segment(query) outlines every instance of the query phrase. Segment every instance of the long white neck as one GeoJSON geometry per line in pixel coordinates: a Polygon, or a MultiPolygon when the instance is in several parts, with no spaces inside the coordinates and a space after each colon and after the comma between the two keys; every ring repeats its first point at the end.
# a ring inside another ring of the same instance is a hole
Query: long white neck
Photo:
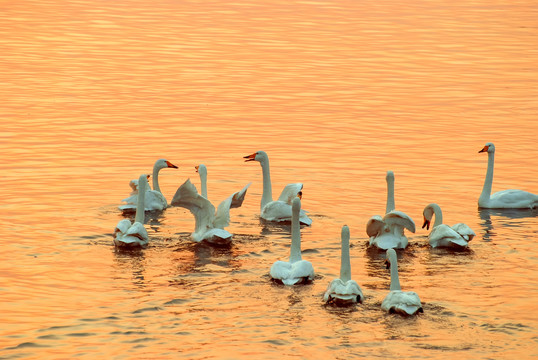
{"type": "Polygon", "coordinates": [[[140,222],[138,223],[144,224],[145,216],[145,196],[147,189],[148,184],[147,183],[147,177],[148,176],[144,175],[139,178],[139,183],[138,187],[139,191],[137,202],[136,213],[135,218],[135,222],[140,222]]]}
{"type": "Polygon", "coordinates": [[[401,290],[399,279],[398,270],[398,266],[396,257],[394,257],[390,262],[390,269],[391,279],[390,290],[401,290]]]}
{"type": "Polygon", "coordinates": [[[157,191],[161,193],[162,193],[160,188],[159,185],[158,178],[158,174],[161,169],[161,168],[157,166],[157,163],[156,163],[153,169],[153,175],[152,173],[153,179],[153,190],[157,191]]]}
{"type": "Polygon", "coordinates": [[[488,152],[488,163],[486,175],[482,191],[478,201],[479,206],[483,205],[487,205],[487,202],[489,202],[492,189],[492,185],[494,169],[494,158],[495,152],[488,152]]]}
{"type": "Polygon", "coordinates": [[[207,199],[208,199],[207,188],[207,172],[202,170],[199,170],[199,174],[201,183],[201,195],[207,199]]]}
{"type": "Polygon", "coordinates": [[[300,206],[300,202],[299,198],[294,198],[292,205],[292,214],[291,235],[292,239],[290,253],[290,263],[294,263],[294,262],[302,260],[301,251],[301,244],[300,223],[299,218],[300,206]]]}
{"type": "Polygon", "coordinates": [[[430,204],[429,207],[433,210],[435,218],[434,225],[433,223],[432,229],[439,225],[443,224],[443,218],[442,211],[439,205],[434,203],[432,204],[430,204]]]}
{"type": "Polygon", "coordinates": [[[269,161],[267,157],[264,161],[261,161],[260,164],[262,168],[263,182],[263,191],[260,210],[264,208],[266,204],[273,201],[272,194],[272,188],[270,174],[270,172],[269,161]]]}
{"type": "Polygon", "coordinates": [[[344,282],[351,280],[351,274],[350,257],[349,244],[350,234],[348,226],[343,226],[341,234],[341,262],[340,275],[340,279],[344,282]]]}
{"type": "Polygon", "coordinates": [[[393,210],[395,209],[395,205],[394,184],[394,177],[392,176],[387,176],[387,196],[386,209],[386,213],[388,213],[393,210]]]}

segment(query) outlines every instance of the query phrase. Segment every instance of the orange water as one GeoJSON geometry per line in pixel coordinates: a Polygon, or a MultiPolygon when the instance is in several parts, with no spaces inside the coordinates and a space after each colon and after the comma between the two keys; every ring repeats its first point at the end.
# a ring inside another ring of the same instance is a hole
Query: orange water
{"type": "Polygon", "coordinates": [[[497,145],[494,191],[513,187],[538,193],[536,136],[538,132],[538,65],[536,4],[522,1],[375,1],[221,2],[169,1],[22,1],[2,4],[0,14],[0,118],[2,245],[0,256],[0,358],[50,359],[143,358],[265,359],[280,358],[528,358],[536,355],[538,320],[536,310],[538,262],[534,246],[538,230],[537,211],[515,212],[477,211],[477,203],[486,170],[487,156],[478,152],[488,140],[497,145]],[[171,208],[147,222],[151,245],[136,255],[115,252],[111,234],[121,215],[116,208],[129,193],[128,181],[150,171],[157,158],[166,158],[180,168],[160,171],[161,188],[168,199],[187,178],[200,185],[193,166],[204,162],[209,172],[209,198],[216,203],[253,181],[242,208],[233,209],[229,231],[235,234],[231,249],[216,249],[189,241],[195,222],[187,209],[171,208]],[[304,182],[303,205],[315,222],[302,230],[303,257],[313,263],[317,276],[312,285],[290,288],[272,285],[267,274],[272,263],[289,255],[289,228],[260,225],[261,169],[257,163],[244,163],[242,157],[262,149],[270,156],[274,197],[289,182],[304,182]],[[401,288],[416,291],[424,302],[424,315],[406,319],[383,313],[380,308],[390,280],[381,255],[367,251],[366,221],[385,210],[387,169],[396,174],[396,207],[414,218],[418,232],[409,235],[410,245],[399,257],[401,288]],[[340,273],[340,228],[347,223],[352,231],[352,275],[366,294],[365,304],[349,309],[324,308],[321,297],[329,281],[340,273]],[[467,253],[452,253],[427,247],[427,231],[420,229],[423,207],[433,201],[443,208],[445,224],[466,222],[477,234],[467,253]]]}

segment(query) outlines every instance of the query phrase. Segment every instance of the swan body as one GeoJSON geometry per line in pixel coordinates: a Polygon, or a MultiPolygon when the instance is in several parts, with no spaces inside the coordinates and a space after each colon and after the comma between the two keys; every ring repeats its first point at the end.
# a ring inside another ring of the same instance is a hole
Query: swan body
{"type": "Polygon", "coordinates": [[[418,295],[416,292],[409,291],[405,292],[401,290],[398,273],[398,268],[396,252],[394,249],[388,249],[386,253],[386,262],[387,268],[390,268],[391,281],[389,294],[385,298],[382,303],[381,308],[390,313],[397,313],[403,315],[414,315],[419,312],[423,312],[422,304],[418,295]]]}
{"type": "Polygon", "coordinates": [[[171,202],[172,205],[186,208],[195,216],[195,229],[191,236],[193,240],[197,242],[206,241],[213,244],[222,245],[230,244],[233,235],[224,229],[230,222],[230,208],[241,206],[250,183],[245,186],[241,191],[233,193],[228,198],[221,202],[215,213],[215,208],[209,200],[198,193],[195,186],[191,182],[189,178],[178,189],[171,202]]]}
{"type": "Polygon", "coordinates": [[[428,236],[430,245],[434,248],[439,247],[459,248],[468,246],[468,242],[474,238],[475,234],[473,230],[470,227],[463,223],[458,223],[451,227],[443,223],[442,211],[439,205],[434,203],[431,203],[426,206],[423,212],[424,220],[423,228],[429,229],[432,217],[435,215],[435,221],[433,225],[432,230],[428,236]]]}
{"type": "Polygon", "coordinates": [[[299,222],[300,214],[301,202],[299,198],[295,197],[292,202],[292,232],[291,236],[292,240],[291,244],[289,261],[277,261],[271,266],[270,273],[271,278],[275,281],[287,285],[292,285],[309,282],[313,280],[315,275],[312,264],[308,261],[302,259],[301,252],[300,221],[299,222]]]}
{"type": "MultiPolygon", "coordinates": [[[[270,176],[269,160],[267,154],[263,151],[258,151],[255,153],[244,157],[246,162],[251,161],[259,161],[262,168],[263,182],[263,192],[260,207],[260,217],[266,221],[277,222],[287,222],[291,221],[292,215],[292,200],[297,196],[301,197],[302,193],[303,183],[298,183],[288,184],[283,190],[277,201],[273,201],[272,194],[272,186],[270,176]]],[[[307,216],[306,211],[301,209],[299,220],[301,224],[310,225],[312,224],[312,220],[307,216]]]]}
{"type": "MultiPolygon", "coordinates": [[[[167,201],[161,191],[158,180],[158,174],[161,169],[168,168],[178,168],[177,166],[164,159],[160,159],[155,162],[153,169],[153,190],[149,189],[149,185],[146,191],[142,192],[145,194],[145,211],[161,211],[168,207],[167,201]]],[[[137,200],[140,192],[135,188],[136,184],[136,180],[131,180],[130,185],[133,190],[128,198],[121,200],[127,203],[118,207],[123,212],[134,212],[136,209],[137,200]]]]}
{"type": "MultiPolygon", "coordinates": [[[[145,196],[140,196],[137,200],[137,204],[135,220],[131,225],[131,220],[125,219],[121,220],[117,225],[114,231],[114,245],[121,248],[126,248],[145,247],[148,243],[149,239],[147,231],[144,226],[145,206],[145,196]]],[[[147,183],[147,175],[141,175],[138,181],[138,188],[140,192],[144,193],[149,185],[147,183]]]]}
{"type": "Polygon", "coordinates": [[[348,226],[344,225],[341,232],[341,260],[340,277],[335,279],[330,282],[324,296],[323,300],[326,302],[344,305],[352,304],[357,302],[362,303],[364,300],[364,296],[358,283],[351,279],[351,272],[349,246],[350,232],[348,226]]]}
{"type": "Polygon", "coordinates": [[[384,217],[377,215],[372,216],[367,223],[366,228],[366,232],[370,238],[369,242],[369,246],[374,246],[380,249],[385,250],[392,248],[403,249],[408,246],[408,240],[404,233],[404,229],[407,229],[413,233],[415,232],[415,223],[409,216],[402,212],[395,210],[394,189],[394,175],[392,171],[387,171],[386,179],[387,183],[387,198],[386,213],[384,217]]]}
{"type": "Polygon", "coordinates": [[[519,209],[538,208],[538,195],[526,191],[511,189],[497,192],[491,195],[494,169],[494,163],[495,147],[493,143],[487,143],[478,153],[487,152],[488,154],[488,163],[486,176],[481,194],[478,201],[478,208],[505,209],[519,209]]]}

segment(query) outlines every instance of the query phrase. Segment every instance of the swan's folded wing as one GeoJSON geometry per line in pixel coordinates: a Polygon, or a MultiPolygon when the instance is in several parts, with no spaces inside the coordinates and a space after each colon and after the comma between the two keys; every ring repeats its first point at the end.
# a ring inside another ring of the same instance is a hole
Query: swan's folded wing
{"type": "Polygon", "coordinates": [[[445,224],[440,224],[432,229],[431,233],[429,235],[429,242],[432,247],[451,247],[457,245],[462,247],[466,247],[468,245],[466,240],[452,228],[445,224]]]}
{"type": "Polygon", "coordinates": [[[463,223],[457,223],[451,227],[453,230],[457,232],[460,236],[467,241],[471,241],[474,237],[476,235],[474,231],[467,225],[463,223]]]}
{"type": "Polygon", "coordinates": [[[279,200],[291,205],[292,200],[296,197],[303,187],[303,183],[291,183],[293,184],[288,184],[282,191],[278,199],[279,200]]]}
{"type": "Polygon", "coordinates": [[[210,224],[213,222],[215,215],[215,209],[209,200],[198,194],[196,187],[187,179],[178,189],[172,199],[171,205],[187,208],[195,217],[197,224],[210,224]]]}
{"type": "Polygon", "coordinates": [[[237,192],[232,195],[232,201],[230,207],[230,208],[234,208],[241,207],[243,202],[246,195],[247,190],[251,184],[251,182],[249,182],[243,189],[237,192]]]}
{"type": "Polygon", "coordinates": [[[373,215],[369,220],[366,225],[366,231],[369,237],[377,236],[377,235],[381,233],[383,229],[385,224],[381,216],[377,215],[373,215]]]}
{"type": "Polygon", "coordinates": [[[391,227],[393,225],[398,225],[402,226],[407,229],[413,233],[415,233],[415,224],[413,220],[407,215],[400,211],[394,210],[384,215],[383,220],[387,226],[391,227]]]}
{"type": "Polygon", "coordinates": [[[381,307],[386,311],[391,311],[402,314],[413,315],[422,310],[421,302],[417,293],[411,291],[405,292],[398,290],[394,290],[389,292],[389,293],[383,301],[381,307]]]}
{"type": "Polygon", "coordinates": [[[364,300],[364,296],[358,284],[354,280],[350,280],[346,282],[343,281],[339,278],[338,278],[331,281],[324,295],[324,301],[327,302],[332,298],[336,298],[342,300],[353,301],[355,302],[364,300]]]}

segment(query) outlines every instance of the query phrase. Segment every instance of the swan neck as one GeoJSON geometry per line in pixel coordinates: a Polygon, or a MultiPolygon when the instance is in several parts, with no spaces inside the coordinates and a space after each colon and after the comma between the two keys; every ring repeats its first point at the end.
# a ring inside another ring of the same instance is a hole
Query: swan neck
{"type": "Polygon", "coordinates": [[[391,275],[391,279],[390,290],[401,290],[399,279],[398,270],[398,265],[396,259],[393,259],[391,262],[390,273],[391,275]]]}
{"type": "Polygon", "coordinates": [[[435,218],[434,225],[433,223],[432,229],[439,225],[443,224],[443,217],[441,207],[436,204],[432,204],[431,207],[433,209],[435,218]]]}
{"type": "Polygon", "coordinates": [[[137,205],[136,209],[135,222],[140,222],[138,223],[144,224],[145,216],[145,196],[147,189],[146,190],[147,184],[147,182],[144,178],[141,182],[139,179],[139,185],[138,187],[139,191],[137,199],[137,205]]]}
{"type": "Polygon", "coordinates": [[[387,180],[387,196],[386,209],[386,213],[388,213],[391,211],[395,210],[395,206],[394,187],[394,180],[387,180]]]}
{"type": "Polygon", "coordinates": [[[350,259],[349,242],[349,238],[343,237],[345,238],[342,238],[341,258],[340,279],[344,282],[351,280],[351,272],[350,259]]]}
{"type": "Polygon", "coordinates": [[[260,162],[261,168],[262,166],[263,184],[263,192],[261,202],[261,211],[265,206],[267,204],[273,201],[272,194],[272,188],[270,174],[269,160],[265,159],[264,161],[260,162]]]}
{"type": "Polygon", "coordinates": [[[291,235],[292,239],[290,253],[290,263],[294,263],[294,262],[302,260],[301,251],[301,240],[300,229],[299,212],[293,211],[292,216],[291,235]]]}
{"type": "Polygon", "coordinates": [[[479,198],[479,205],[486,205],[490,198],[491,193],[492,189],[492,185],[494,169],[494,152],[488,152],[488,163],[486,175],[483,187],[482,192],[479,198]]]}
{"type": "Polygon", "coordinates": [[[158,178],[158,174],[160,170],[160,168],[156,166],[154,166],[153,171],[153,175],[152,173],[153,179],[153,190],[157,191],[161,193],[162,193],[159,185],[158,178]]]}
{"type": "Polygon", "coordinates": [[[201,173],[200,171],[201,189],[201,194],[204,198],[208,199],[207,188],[207,176],[205,173],[201,173]]]}

